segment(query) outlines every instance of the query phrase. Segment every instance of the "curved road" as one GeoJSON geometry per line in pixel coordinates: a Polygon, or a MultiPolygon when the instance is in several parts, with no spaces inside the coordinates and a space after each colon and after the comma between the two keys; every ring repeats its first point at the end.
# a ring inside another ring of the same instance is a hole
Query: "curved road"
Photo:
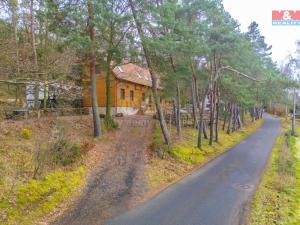
{"type": "Polygon", "coordinates": [[[263,172],[273,145],[276,138],[280,131],[280,124],[278,120],[270,116],[265,116],[265,123],[254,133],[229,151],[214,160],[177,183],[171,186],[160,193],[140,207],[132,210],[107,222],[106,225],[231,225],[242,224],[244,221],[245,213],[250,204],[252,196],[263,172]]]}

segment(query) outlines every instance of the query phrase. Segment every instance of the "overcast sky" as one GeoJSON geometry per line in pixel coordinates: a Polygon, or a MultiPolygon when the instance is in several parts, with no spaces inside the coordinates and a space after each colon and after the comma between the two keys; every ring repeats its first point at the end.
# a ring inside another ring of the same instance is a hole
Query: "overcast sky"
{"type": "Polygon", "coordinates": [[[300,10],[300,0],[223,0],[224,6],[227,11],[231,14],[233,18],[237,19],[241,25],[241,29],[244,33],[247,29],[247,28],[252,21],[256,21],[259,25],[260,31],[265,37],[268,44],[273,46],[272,52],[273,52],[272,58],[280,63],[280,61],[284,60],[287,55],[295,51],[295,41],[300,39],[300,26],[272,26],[272,10],[300,10]]]}

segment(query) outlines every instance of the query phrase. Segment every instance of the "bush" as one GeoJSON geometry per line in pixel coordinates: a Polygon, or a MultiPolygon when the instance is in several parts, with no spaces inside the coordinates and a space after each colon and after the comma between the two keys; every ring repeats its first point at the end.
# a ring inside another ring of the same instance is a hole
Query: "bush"
{"type": "Polygon", "coordinates": [[[28,129],[24,128],[21,130],[21,137],[24,139],[30,139],[32,136],[32,131],[28,129]]]}
{"type": "Polygon", "coordinates": [[[52,149],[53,151],[53,159],[56,164],[60,164],[64,166],[68,165],[75,162],[75,161],[81,157],[81,149],[79,145],[75,144],[72,143],[65,139],[61,139],[55,143],[52,149]]]}
{"type": "Polygon", "coordinates": [[[106,130],[109,130],[118,128],[118,123],[114,121],[112,117],[110,116],[108,116],[104,118],[104,125],[106,130]]]}
{"type": "Polygon", "coordinates": [[[47,166],[52,165],[52,160],[51,158],[52,154],[51,150],[48,145],[45,145],[42,140],[38,139],[37,139],[34,145],[35,146],[33,154],[33,178],[36,179],[42,175],[44,171],[45,168],[47,168],[47,166]]]}

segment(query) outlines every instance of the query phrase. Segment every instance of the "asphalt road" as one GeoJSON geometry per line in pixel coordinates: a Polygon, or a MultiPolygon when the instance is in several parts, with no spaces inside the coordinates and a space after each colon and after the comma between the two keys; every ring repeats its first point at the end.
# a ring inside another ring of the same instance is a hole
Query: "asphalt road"
{"type": "Polygon", "coordinates": [[[265,123],[254,133],[235,147],[196,171],[182,180],[166,189],[140,207],[132,210],[107,222],[106,225],[231,225],[242,224],[244,221],[245,214],[250,205],[253,194],[266,165],[270,153],[275,140],[280,131],[280,124],[278,120],[269,116],[265,116],[265,123]]]}

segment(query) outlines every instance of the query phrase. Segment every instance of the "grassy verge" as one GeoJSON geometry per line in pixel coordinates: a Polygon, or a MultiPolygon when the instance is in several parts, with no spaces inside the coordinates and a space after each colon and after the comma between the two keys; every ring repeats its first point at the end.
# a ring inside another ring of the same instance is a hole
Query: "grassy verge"
{"type": "MultiPolygon", "coordinates": [[[[270,160],[263,178],[254,198],[251,212],[248,219],[249,224],[262,225],[270,225],[274,224],[289,225],[296,225],[300,224],[300,137],[293,137],[287,129],[283,129],[282,133],[278,137],[274,146],[270,160]]],[[[300,134],[300,128],[296,133],[300,134]]]]}
{"type": "Polygon", "coordinates": [[[154,133],[153,146],[156,152],[147,165],[146,170],[146,174],[150,191],[149,195],[152,195],[170,184],[180,179],[181,177],[186,175],[196,168],[206,163],[232,147],[244,139],[252,133],[263,124],[263,120],[260,120],[253,123],[248,122],[242,129],[229,135],[225,131],[220,131],[219,137],[220,143],[215,143],[211,146],[208,145],[208,140],[204,139],[203,148],[203,152],[196,148],[197,140],[197,130],[190,128],[184,128],[182,137],[180,140],[176,140],[172,147],[168,147],[162,144],[163,142],[159,126],[156,126],[156,129],[154,133]]]}
{"type": "Polygon", "coordinates": [[[20,186],[13,191],[3,194],[1,197],[0,207],[2,220],[1,224],[21,224],[25,225],[33,224],[39,218],[51,212],[64,199],[72,195],[77,191],[79,186],[83,184],[83,176],[85,171],[83,167],[79,167],[71,172],[56,172],[48,174],[43,180],[33,180],[25,185],[20,186]]]}

